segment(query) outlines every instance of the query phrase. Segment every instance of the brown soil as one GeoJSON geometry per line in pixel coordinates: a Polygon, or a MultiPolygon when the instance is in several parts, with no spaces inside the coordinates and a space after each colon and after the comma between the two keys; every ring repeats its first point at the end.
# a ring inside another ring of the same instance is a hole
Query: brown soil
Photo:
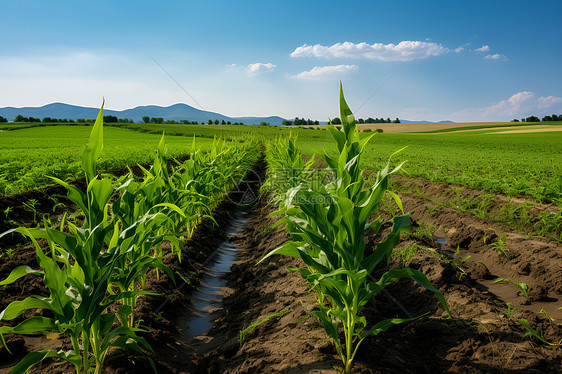
{"type": "Polygon", "coordinates": [[[489,222],[503,222],[505,226],[509,226],[526,234],[536,234],[540,232],[541,236],[545,236],[562,241],[562,228],[558,222],[557,226],[554,222],[546,226],[541,218],[546,215],[551,215],[552,219],[561,214],[562,207],[551,204],[543,204],[529,197],[509,197],[471,188],[443,183],[436,183],[425,180],[402,176],[392,175],[391,180],[393,189],[405,193],[409,196],[421,198],[428,206],[428,210],[444,206],[467,212],[472,211],[476,216],[489,222]]]}
{"type": "MultiPolygon", "coordinates": [[[[378,336],[365,341],[359,351],[354,367],[357,373],[556,373],[562,372],[562,346],[547,346],[532,338],[523,338],[525,330],[516,319],[524,318],[550,342],[557,343],[562,339],[562,312],[556,309],[562,306],[562,249],[557,242],[539,237],[527,238],[522,234],[449,208],[428,209],[433,203],[416,195],[402,194],[405,210],[411,213],[414,223],[414,234],[404,236],[397,251],[414,244],[420,248],[414,256],[402,264],[399,257],[394,257],[390,267],[410,266],[422,271],[443,292],[455,319],[447,320],[445,312],[431,293],[408,281],[396,283],[373,305],[366,309],[367,320],[372,323],[382,318],[414,316],[431,313],[410,323],[397,326],[378,336]],[[529,284],[528,299],[521,296],[512,284],[490,284],[497,276],[529,284]],[[504,234],[509,256],[500,255],[489,247],[504,234]],[[422,235],[427,224],[438,227],[433,236],[422,235]],[[518,309],[506,316],[506,302],[510,302],[518,309]],[[443,248],[436,242],[436,238],[447,240],[443,248]],[[453,262],[448,257],[467,260],[453,262]],[[541,309],[545,309],[553,321],[541,309]]],[[[228,279],[223,308],[217,310],[215,324],[209,333],[191,340],[183,338],[176,322],[184,316],[196,278],[187,286],[174,286],[167,277],[151,275],[148,288],[169,296],[142,300],[138,307],[139,316],[150,333],[145,334],[156,351],[150,354],[160,373],[334,373],[341,363],[321,326],[309,313],[317,307],[316,298],[299,274],[286,269],[301,266],[300,260],[275,256],[254,267],[261,257],[288,239],[288,234],[279,230],[267,230],[276,218],[267,216],[274,209],[263,199],[254,206],[255,214],[244,233],[235,239],[241,249],[228,279]],[[241,347],[238,332],[263,318],[282,309],[286,313],[281,317],[272,319],[248,333],[241,347]],[[170,299],[162,308],[163,301],[170,299]]],[[[180,265],[172,256],[166,259],[168,264],[184,274],[199,269],[207,256],[224,237],[223,225],[227,224],[232,205],[225,203],[216,210],[220,228],[203,224],[189,245],[189,252],[180,265]]],[[[108,373],[150,373],[147,361],[130,352],[114,350],[106,361],[108,373]]],[[[1,308],[11,300],[41,291],[42,285],[22,282],[13,289],[0,288],[1,308]]],[[[11,344],[19,354],[42,344],[64,345],[65,341],[48,341],[41,337],[26,338],[12,337],[11,344]]],[[[17,253],[24,257],[0,263],[0,276],[4,277],[7,269],[34,259],[23,250],[17,253]]],[[[44,364],[36,372],[72,372],[68,365],[44,364]]],[[[365,238],[371,247],[379,238],[370,235],[365,238]]],[[[8,361],[10,356],[0,349],[0,358],[8,361]]]]}

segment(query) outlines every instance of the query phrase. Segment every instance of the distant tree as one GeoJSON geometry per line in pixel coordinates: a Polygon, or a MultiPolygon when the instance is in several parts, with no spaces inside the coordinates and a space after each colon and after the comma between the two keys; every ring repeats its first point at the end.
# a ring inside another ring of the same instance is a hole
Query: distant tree
{"type": "Polygon", "coordinates": [[[19,114],[15,117],[14,122],[28,122],[29,119],[28,118],[23,116],[20,114],[19,114]]]}
{"type": "Polygon", "coordinates": [[[165,120],[161,117],[151,117],[151,123],[160,124],[162,124],[164,121],[165,120]]]}
{"type": "Polygon", "coordinates": [[[365,123],[364,119],[363,118],[359,118],[357,122],[361,124],[365,123]]]}
{"type": "Polygon", "coordinates": [[[30,117],[28,118],[29,122],[40,122],[42,121],[38,118],[30,117]]]}
{"type": "Polygon", "coordinates": [[[526,122],[526,119],[525,118],[521,118],[521,122],[526,122]]]}
{"type": "Polygon", "coordinates": [[[376,123],[375,119],[371,117],[370,117],[366,119],[365,122],[366,123],[376,123]]]}
{"type": "Polygon", "coordinates": [[[513,119],[513,120],[510,121],[512,122],[521,122],[517,119],[513,119]]]}
{"type": "Polygon", "coordinates": [[[0,123],[5,123],[9,121],[5,118],[1,116],[0,117],[0,123]]]}
{"type": "Polygon", "coordinates": [[[261,121],[260,126],[270,126],[270,123],[268,122],[262,122],[261,121]]]}
{"type": "Polygon", "coordinates": [[[231,121],[227,121],[226,123],[227,125],[231,125],[231,121]]]}
{"type": "Polygon", "coordinates": [[[547,122],[553,121],[552,116],[546,115],[548,116],[544,116],[542,119],[542,121],[549,121],[547,122]]]}
{"type": "Polygon", "coordinates": [[[335,117],[335,118],[331,120],[332,124],[340,124],[342,123],[339,117],[335,117]]]}
{"type": "Polygon", "coordinates": [[[103,116],[103,119],[104,123],[116,123],[118,122],[118,118],[116,116],[112,115],[105,115],[107,116],[103,116]]]}
{"type": "Polygon", "coordinates": [[[219,120],[217,118],[214,122],[215,125],[218,125],[219,124],[219,120]]]}
{"type": "Polygon", "coordinates": [[[561,116],[555,115],[557,114],[552,114],[552,121],[558,121],[562,120],[562,114],[561,116]]]}
{"type": "Polygon", "coordinates": [[[399,119],[400,118],[396,118],[393,122],[394,123],[401,123],[399,119]]]}
{"type": "MultiPolygon", "coordinates": [[[[75,121],[78,123],[85,123],[86,121],[86,120],[82,118],[79,118],[75,121]]],[[[43,122],[45,122],[44,119],[43,122]]]]}
{"type": "Polygon", "coordinates": [[[150,117],[148,116],[142,116],[142,121],[145,123],[150,123],[150,117]]]}
{"type": "Polygon", "coordinates": [[[283,126],[290,126],[292,125],[292,121],[288,120],[283,120],[282,123],[283,126]]]}
{"type": "Polygon", "coordinates": [[[214,124],[213,123],[213,122],[210,118],[208,121],[209,126],[210,125],[214,124]]]}
{"type": "Polygon", "coordinates": [[[526,118],[526,122],[540,122],[540,119],[538,117],[534,116],[530,116],[526,118]]]}
{"type": "Polygon", "coordinates": [[[42,120],[43,123],[48,123],[53,122],[51,117],[44,117],[42,120]]]}

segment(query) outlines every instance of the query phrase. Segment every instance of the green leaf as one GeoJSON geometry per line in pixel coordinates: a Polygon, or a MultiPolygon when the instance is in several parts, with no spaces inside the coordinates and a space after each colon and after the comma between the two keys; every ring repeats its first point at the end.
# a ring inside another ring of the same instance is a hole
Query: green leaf
{"type": "Polygon", "coordinates": [[[105,100],[103,100],[99,113],[91,131],[88,143],[82,157],[82,168],[86,174],[87,180],[89,183],[96,175],[96,160],[100,155],[103,148],[103,109],[105,100]]]}
{"type": "Polygon", "coordinates": [[[405,319],[397,318],[386,319],[377,323],[368,331],[359,336],[361,341],[370,335],[376,335],[387,330],[391,327],[399,324],[409,322],[421,317],[420,315],[416,317],[410,318],[405,319]]]}
{"type": "Polygon", "coordinates": [[[11,302],[0,314],[0,320],[11,320],[17,317],[27,310],[32,309],[36,309],[40,308],[45,309],[50,309],[50,303],[48,299],[39,297],[29,297],[25,299],[11,302]]]}
{"type": "Polygon", "coordinates": [[[402,203],[400,197],[395,193],[389,190],[385,191],[390,195],[397,205],[402,213],[403,215],[404,213],[404,211],[402,203]]]}
{"type": "Polygon", "coordinates": [[[40,332],[59,331],[59,325],[53,319],[44,317],[36,316],[37,317],[32,317],[22,322],[14,327],[6,326],[0,326],[0,334],[10,333],[25,334],[30,334],[40,332]]]}
{"type": "Polygon", "coordinates": [[[369,287],[374,294],[378,294],[385,287],[399,279],[404,278],[411,278],[419,284],[430,291],[432,291],[443,306],[449,315],[451,315],[448,305],[441,292],[437,290],[422,272],[409,268],[405,268],[401,269],[393,269],[386,272],[382,275],[379,281],[369,284],[369,287]]]}
{"type": "Polygon", "coordinates": [[[58,357],[73,364],[78,368],[81,368],[82,358],[79,354],[74,353],[74,351],[60,351],[48,350],[44,350],[36,351],[28,354],[12,369],[11,374],[23,374],[27,372],[30,368],[41,361],[46,358],[58,357]]]}
{"type": "Polygon", "coordinates": [[[55,177],[49,177],[57,183],[62,186],[66,188],[68,198],[73,202],[78,205],[81,210],[86,214],[89,210],[88,207],[88,203],[87,196],[82,191],[75,187],[55,177]]]}
{"type": "Polygon", "coordinates": [[[28,274],[32,274],[39,275],[44,273],[44,271],[42,270],[37,270],[33,269],[26,265],[23,265],[18,267],[11,272],[7,278],[0,282],[0,286],[7,285],[12,283],[18,279],[28,274]]]}
{"type": "Polygon", "coordinates": [[[288,243],[285,243],[279,247],[271,251],[259,261],[256,265],[260,264],[262,262],[269,257],[276,254],[285,255],[293,257],[300,257],[300,253],[295,245],[291,242],[286,242],[288,243]]]}

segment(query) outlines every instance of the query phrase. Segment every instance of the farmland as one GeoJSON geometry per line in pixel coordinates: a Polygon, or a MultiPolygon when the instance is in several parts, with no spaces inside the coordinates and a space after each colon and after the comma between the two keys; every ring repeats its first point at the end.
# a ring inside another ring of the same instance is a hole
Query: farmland
{"type": "Polygon", "coordinates": [[[20,232],[39,241],[36,245],[14,247],[1,240],[0,282],[19,266],[57,268],[2,284],[2,308],[33,293],[81,306],[89,289],[99,287],[103,307],[87,332],[81,331],[80,314],[47,307],[41,312],[30,308],[23,317],[5,312],[0,326],[16,356],[0,350],[8,371],[31,350],[49,348],[55,353],[33,369],[37,371],[85,372],[89,369],[107,372],[146,372],[153,363],[159,372],[316,372],[413,373],[423,367],[430,372],[555,372],[560,368],[562,331],[562,285],[560,236],[562,195],[562,132],[495,134],[488,128],[474,132],[377,134],[362,148],[369,133],[356,132],[350,121],[346,132],[259,126],[125,125],[104,128],[102,153],[89,126],[50,126],[0,132],[5,196],[52,184],[47,175],[69,180],[86,176],[88,205],[82,204],[76,189],[86,189],[86,184],[62,185],[71,193],[57,213],[22,211],[20,232]],[[203,336],[188,337],[177,328],[186,315],[213,251],[224,240],[237,244],[238,255],[225,279],[223,306],[214,311],[212,328],[203,336]],[[71,302],[48,281],[50,271],[64,273],[69,291],[78,283],[75,262],[96,276],[71,302]],[[251,215],[241,232],[229,238],[229,225],[241,199],[258,193],[259,182],[267,181],[261,200],[251,200],[251,215]],[[64,320],[65,330],[51,325],[22,339],[9,321],[22,322],[24,317],[64,320]],[[92,248],[87,240],[96,240],[104,249],[83,264],[69,242],[92,248]],[[148,167],[134,173],[95,177],[99,171],[118,169],[139,163],[148,167]],[[109,336],[103,352],[91,351],[104,336],[109,336]],[[196,153],[179,165],[170,160],[196,153]],[[408,145],[391,159],[391,169],[384,169],[391,154],[408,145]],[[117,296],[101,281],[105,273],[117,296]],[[91,239],[79,235],[81,230],[93,232],[91,239]],[[284,221],[286,229],[271,227],[284,221]],[[225,196],[225,184],[234,191],[225,196]],[[299,185],[314,178],[317,183],[299,185]],[[400,170],[390,171],[405,161],[400,170]]]}
{"type": "MultiPolygon", "coordinates": [[[[50,126],[29,128],[1,132],[0,147],[3,151],[0,155],[0,195],[10,195],[52,183],[48,176],[52,176],[64,179],[70,178],[74,179],[81,175],[80,158],[91,128],[84,126],[50,126]]],[[[145,164],[151,160],[151,152],[158,143],[160,137],[112,127],[106,127],[105,132],[105,151],[99,162],[100,168],[106,170],[120,168],[138,163],[145,164]]],[[[180,157],[185,156],[192,152],[190,139],[168,136],[168,151],[170,157],[180,157]]],[[[206,138],[200,138],[197,143],[197,147],[204,150],[212,143],[212,139],[206,138]]]]}

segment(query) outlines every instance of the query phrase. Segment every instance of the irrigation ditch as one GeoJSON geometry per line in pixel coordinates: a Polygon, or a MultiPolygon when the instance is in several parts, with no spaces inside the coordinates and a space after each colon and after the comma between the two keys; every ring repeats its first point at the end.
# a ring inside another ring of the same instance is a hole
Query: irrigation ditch
{"type": "MultiPolygon", "coordinates": [[[[562,337],[562,261],[562,249],[557,241],[546,238],[526,235],[499,223],[490,222],[450,208],[439,206],[415,193],[402,193],[401,197],[406,212],[411,212],[414,232],[404,237],[391,261],[390,267],[408,266],[423,271],[437,288],[442,291],[453,312],[454,320],[447,320],[445,312],[432,294],[409,281],[400,281],[388,288],[375,305],[366,308],[367,320],[429,314],[412,322],[394,327],[384,334],[370,338],[362,345],[355,362],[355,373],[559,373],[562,368],[562,346],[547,346],[532,337],[522,338],[527,330],[516,320],[524,318],[551,343],[558,343],[562,337]],[[511,283],[493,283],[498,277],[527,284],[527,298],[511,283]],[[494,249],[502,246],[507,252],[506,256],[494,249]]],[[[310,312],[317,309],[316,298],[300,275],[287,269],[299,266],[299,260],[276,255],[255,266],[264,255],[290,238],[285,231],[270,228],[277,218],[269,215],[275,210],[265,195],[251,204],[240,205],[258,195],[259,183],[265,176],[265,163],[262,159],[254,168],[250,177],[217,206],[214,213],[215,224],[208,219],[203,221],[186,245],[186,253],[181,262],[171,253],[163,260],[175,272],[181,275],[174,284],[167,275],[151,271],[147,278],[146,289],[164,295],[160,297],[143,297],[137,304],[138,320],[155,352],[145,352],[154,362],[159,373],[333,373],[342,364],[324,330],[310,312]],[[240,331],[246,331],[244,341],[240,339],[240,331]]],[[[69,345],[69,341],[56,336],[10,336],[7,341],[15,357],[0,348],[0,374],[6,373],[28,351],[46,346],[57,348],[69,345]]],[[[106,360],[106,373],[150,373],[152,369],[143,355],[115,349],[106,360]]],[[[0,288],[0,308],[26,294],[41,294],[43,284],[27,276],[12,285],[0,288]]],[[[16,266],[23,264],[36,265],[33,247],[25,246],[0,259],[0,279],[16,266]]],[[[35,373],[73,373],[75,368],[67,364],[46,360],[34,368],[35,373]]],[[[367,236],[367,244],[372,246],[379,238],[367,236]]],[[[428,185],[424,191],[431,194],[432,186],[428,185]]]]}

